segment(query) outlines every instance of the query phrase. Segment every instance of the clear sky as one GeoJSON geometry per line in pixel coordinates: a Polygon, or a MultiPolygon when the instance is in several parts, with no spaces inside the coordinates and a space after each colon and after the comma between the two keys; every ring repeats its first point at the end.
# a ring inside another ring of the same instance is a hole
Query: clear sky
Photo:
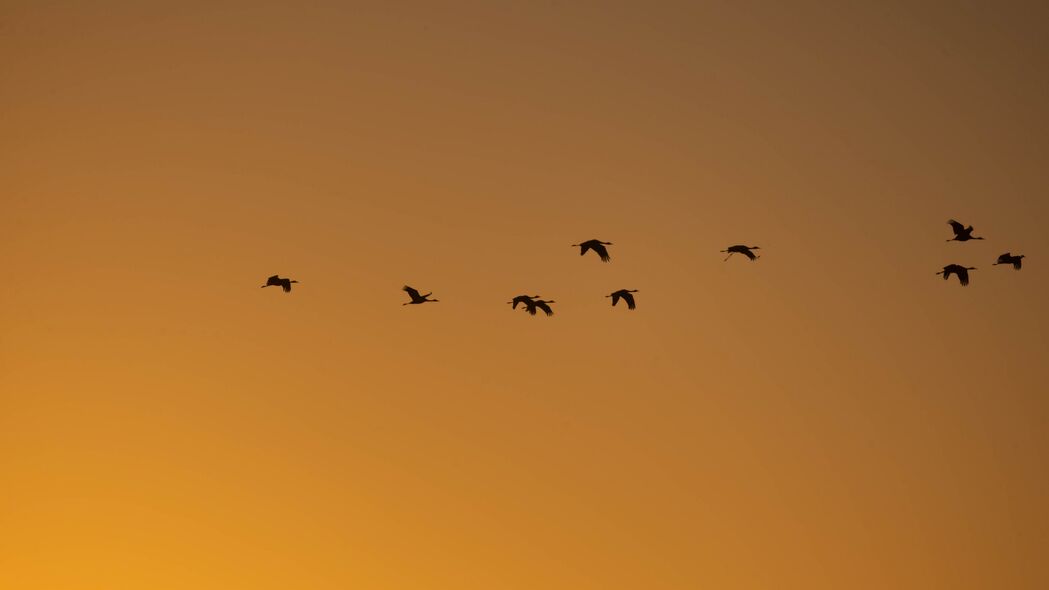
{"type": "Polygon", "coordinates": [[[6,0],[0,4],[0,381],[0,587],[16,589],[454,589],[1049,588],[1048,311],[1049,8],[1034,2],[264,2],[50,2],[6,0]],[[504,304],[520,292],[556,299],[554,317],[531,317],[504,304]],[[933,274],[949,262],[978,267],[967,289],[933,274]],[[569,246],[592,237],[613,242],[609,265],[569,246]],[[951,217],[973,225],[985,241],[949,244],[951,217]],[[736,243],[760,245],[763,258],[723,260],[719,250],[736,243]],[[432,292],[441,303],[402,307],[404,283],[432,292]],[[638,310],[612,309],[605,293],[638,288],[638,310]],[[290,294],[258,287],[275,272],[301,281],[290,294]],[[1021,272],[990,264],[1005,250],[1028,255],[1021,272]]]}

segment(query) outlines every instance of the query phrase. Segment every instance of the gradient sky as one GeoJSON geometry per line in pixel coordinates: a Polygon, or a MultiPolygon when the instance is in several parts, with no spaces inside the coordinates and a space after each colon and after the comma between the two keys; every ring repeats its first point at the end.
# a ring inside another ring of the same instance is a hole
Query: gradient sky
{"type": "Polygon", "coordinates": [[[6,280],[0,296],[0,587],[16,589],[340,589],[1049,588],[1048,362],[1049,10],[1042,2],[315,2],[49,2],[6,0],[0,6],[0,247],[6,280]],[[558,300],[552,319],[512,312],[504,302],[523,291],[558,300]],[[953,262],[979,267],[968,289],[933,274],[953,262]],[[569,246],[591,237],[614,242],[610,265],[569,246]],[[950,217],[975,225],[982,242],[948,243],[950,217]],[[638,288],[638,310],[612,309],[603,295],[620,288],[638,288]],[[761,245],[765,256],[753,263],[717,252],[734,242],[761,245]],[[403,307],[405,282],[435,294],[439,304],[403,307]],[[290,295],[257,287],[274,272],[302,281],[290,295]],[[990,265],[1005,250],[1028,255],[1022,272],[990,265]]]}

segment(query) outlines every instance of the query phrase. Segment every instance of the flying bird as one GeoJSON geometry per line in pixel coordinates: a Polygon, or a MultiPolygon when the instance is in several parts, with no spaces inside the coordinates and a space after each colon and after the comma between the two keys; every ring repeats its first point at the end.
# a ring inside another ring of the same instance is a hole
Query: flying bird
{"type": "Polygon", "coordinates": [[[734,245],[720,252],[724,253],[727,252],[728,256],[723,260],[727,261],[733,254],[738,253],[743,254],[752,261],[753,261],[760,257],[751,251],[759,249],[761,248],[757,246],[734,245]]]}
{"type": "Polygon", "coordinates": [[[526,307],[526,311],[531,315],[536,315],[537,309],[543,311],[548,316],[552,316],[554,313],[548,304],[556,302],[552,300],[545,301],[541,299],[536,299],[534,300],[530,300],[524,303],[526,307]]]}
{"type": "Polygon", "coordinates": [[[947,280],[952,273],[957,275],[959,281],[962,286],[967,286],[969,283],[969,270],[976,270],[976,267],[965,267],[955,264],[951,264],[944,267],[942,271],[934,273],[938,275],[942,274],[944,279],[947,280]]]}
{"type": "Polygon", "coordinates": [[[1015,270],[1020,270],[1022,266],[1022,260],[1025,255],[1012,255],[1008,252],[999,256],[994,265],[1007,264],[1011,264],[1015,270]]]}
{"type": "Polygon", "coordinates": [[[260,287],[264,288],[270,286],[280,286],[286,293],[291,291],[291,284],[299,282],[296,280],[290,280],[287,278],[280,278],[279,275],[273,275],[268,278],[266,283],[260,287]]]}
{"type": "Polygon", "coordinates": [[[629,310],[634,310],[636,306],[633,294],[639,291],[633,290],[622,289],[605,296],[606,298],[611,297],[613,308],[617,304],[619,299],[622,298],[626,303],[629,310]]]}
{"type": "Polygon", "coordinates": [[[527,305],[527,303],[531,301],[540,297],[539,295],[518,295],[508,302],[507,303],[512,305],[512,309],[516,309],[519,304],[527,305]]]}
{"type": "Polygon", "coordinates": [[[608,245],[614,245],[610,242],[605,242],[595,239],[591,239],[578,244],[573,244],[572,247],[579,247],[581,256],[585,254],[590,248],[595,251],[603,262],[610,262],[610,257],[605,246],[608,245]]]}
{"type": "Polygon", "coordinates": [[[437,302],[440,300],[428,299],[432,292],[424,295],[420,295],[419,291],[409,286],[405,285],[403,289],[412,300],[401,305],[420,304],[428,302],[437,302]]]}
{"type": "Polygon", "coordinates": [[[971,225],[967,227],[955,220],[952,219],[947,222],[951,226],[955,236],[945,241],[957,241],[980,240],[985,239],[982,237],[971,236],[974,229],[971,225]]]}

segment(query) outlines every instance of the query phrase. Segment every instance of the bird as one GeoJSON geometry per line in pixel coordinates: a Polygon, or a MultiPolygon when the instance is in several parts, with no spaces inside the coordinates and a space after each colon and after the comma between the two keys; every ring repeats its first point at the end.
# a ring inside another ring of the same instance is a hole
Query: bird
{"type": "Polygon", "coordinates": [[[605,296],[606,298],[611,297],[613,307],[617,304],[619,299],[622,298],[626,303],[629,310],[634,310],[636,306],[633,294],[639,291],[633,290],[622,289],[605,296]]]}
{"type": "Polygon", "coordinates": [[[960,283],[963,287],[969,285],[969,270],[976,270],[976,267],[966,267],[956,264],[950,264],[945,266],[941,272],[934,273],[938,275],[942,274],[944,279],[947,280],[952,273],[957,275],[960,283]]]}
{"type": "Polygon", "coordinates": [[[507,303],[512,305],[512,309],[516,309],[519,304],[526,304],[531,301],[540,297],[539,295],[518,295],[508,302],[507,303]]]}
{"type": "Polygon", "coordinates": [[[405,285],[403,289],[410,297],[412,300],[401,305],[420,304],[428,302],[437,302],[440,300],[428,299],[432,292],[424,295],[420,295],[419,291],[409,286],[405,285]]]}
{"type": "Polygon", "coordinates": [[[603,262],[610,262],[610,256],[604,246],[609,245],[614,245],[610,242],[605,242],[595,239],[591,239],[571,246],[580,248],[580,256],[584,255],[589,249],[593,249],[599,256],[603,262]]]}
{"type": "Polygon", "coordinates": [[[526,311],[531,315],[536,315],[537,309],[541,310],[548,316],[552,316],[555,312],[547,305],[556,302],[552,300],[545,301],[541,299],[534,299],[523,303],[526,305],[526,311]]]}
{"type": "Polygon", "coordinates": [[[1008,251],[998,257],[997,261],[993,265],[1007,264],[1011,264],[1015,270],[1020,270],[1022,265],[1022,259],[1026,256],[1022,255],[1012,255],[1008,251]]]}
{"type": "Polygon", "coordinates": [[[733,253],[739,253],[744,255],[753,261],[760,257],[751,251],[759,249],[761,248],[757,246],[733,245],[724,250],[720,251],[723,253],[727,252],[728,256],[723,260],[727,261],[733,253]]]}
{"type": "Polygon", "coordinates": [[[979,237],[971,236],[974,228],[971,225],[967,227],[964,226],[956,220],[951,219],[947,223],[951,226],[955,236],[945,241],[955,241],[982,240],[985,238],[979,237]]]}
{"type": "Polygon", "coordinates": [[[279,275],[273,275],[268,278],[266,283],[260,287],[263,288],[270,286],[280,286],[286,293],[291,291],[291,284],[299,282],[296,280],[290,280],[287,278],[280,278],[279,275]]]}

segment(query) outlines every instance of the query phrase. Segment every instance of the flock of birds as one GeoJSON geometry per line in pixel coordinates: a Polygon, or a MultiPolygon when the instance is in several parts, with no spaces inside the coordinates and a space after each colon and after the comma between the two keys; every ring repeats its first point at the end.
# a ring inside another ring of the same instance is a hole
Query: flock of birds
{"type": "MultiPolygon", "coordinates": [[[[557,302],[541,299],[541,295],[518,295],[508,302],[514,310],[520,306],[529,314],[535,316],[539,310],[549,317],[555,313],[549,305],[557,302]]],[[[614,244],[596,239],[592,239],[571,246],[580,248],[580,257],[592,250],[603,262],[609,262],[611,258],[606,247],[614,244]]],[[[970,283],[969,272],[977,267],[968,267],[957,264],[949,264],[936,274],[947,280],[952,274],[957,276],[962,287],[970,283]]],[[[983,240],[983,237],[973,236],[973,226],[966,226],[952,219],[947,222],[952,228],[954,237],[946,241],[956,241],[983,240]]],[[[604,296],[610,299],[614,308],[621,299],[625,302],[628,310],[636,310],[636,303],[633,293],[637,293],[637,289],[621,289],[604,296]]],[[[761,247],[737,244],[720,251],[727,254],[724,260],[729,260],[733,254],[741,254],[753,262],[760,257],[753,252],[761,247]]],[[[440,301],[430,298],[432,292],[424,294],[412,287],[406,285],[402,288],[410,299],[401,305],[414,305],[440,301]]],[[[291,285],[299,281],[274,275],[269,277],[263,287],[278,286],[287,294],[292,289],[291,285]]],[[[1023,255],[1015,255],[1007,252],[1000,255],[994,265],[1009,264],[1016,270],[1021,270],[1023,255]]]]}
{"type": "MultiPolygon", "coordinates": [[[[978,269],[974,267],[969,267],[957,264],[949,264],[935,274],[942,275],[945,281],[953,274],[957,276],[962,286],[966,286],[970,283],[969,271],[978,269]]],[[[953,219],[948,221],[955,236],[946,242],[954,241],[965,242],[971,240],[981,240],[985,238],[972,235],[974,230],[972,225],[966,226],[953,219]]],[[[1008,252],[1000,255],[993,265],[1008,264],[1012,265],[1015,270],[1021,270],[1023,255],[1015,255],[1008,252]]]]}

